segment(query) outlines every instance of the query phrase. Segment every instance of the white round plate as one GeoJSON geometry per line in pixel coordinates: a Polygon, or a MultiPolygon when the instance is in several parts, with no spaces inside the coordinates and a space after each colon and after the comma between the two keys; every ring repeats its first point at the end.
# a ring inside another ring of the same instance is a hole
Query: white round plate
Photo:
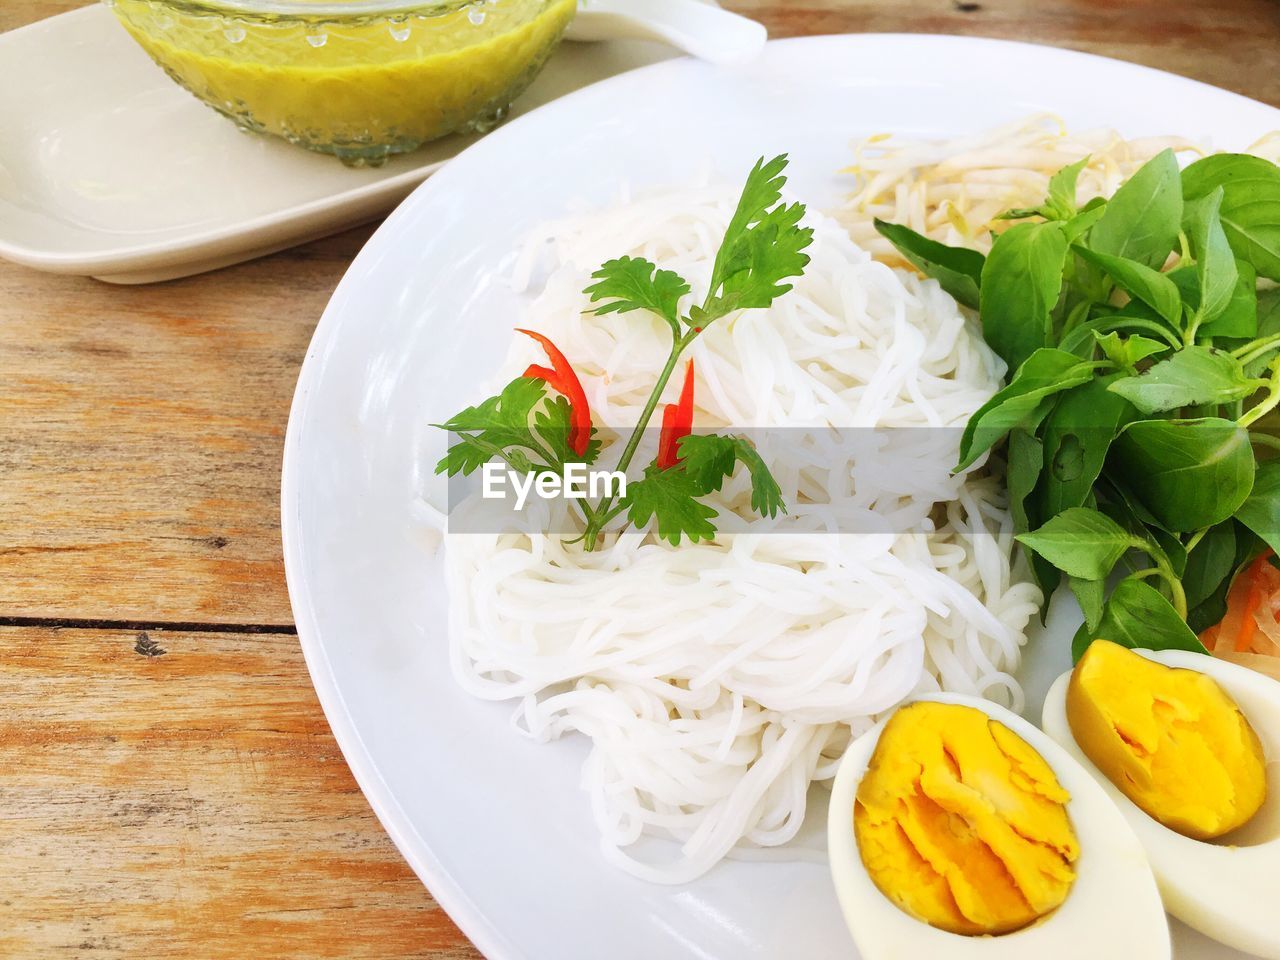
{"type": "MultiPolygon", "coordinates": [[[[776,41],[749,67],[726,69],[682,59],[603,81],[519,119],[467,150],[405,200],[354,261],[317,328],[301,374],[287,432],[282,498],[285,562],[300,639],[321,702],[351,768],[390,836],[442,905],[491,960],[778,960],[849,960],[855,954],[823,864],[731,861],[684,888],[653,887],[617,871],[603,861],[577,773],[586,745],[572,738],[550,745],[531,744],[509,728],[510,706],[472,700],[450,681],[445,600],[430,537],[414,514],[415,498],[441,501],[443,487],[431,474],[446,437],[427,425],[451,414],[478,379],[492,375],[506,350],[519,302],[503,280],[521,236],[536,222],[562,214],[572,200],[602,205],[626,182],[636,186],[685,184],[709,163],[725,178],[739,181],[757,156],[791,153],[791,186],[815,208],[830,208],[848,185],[836,172],[848,163],[850,139],[880,131],[953,136],[1049,109],[1073,127],[1114,126],[1128,136],[1179,133],[1237,150],[1280,124],[1280,110],[1161,72],[1068,51],[989,40],[926,36],[866,35],[776,41]]],[[[1049,681],[1066,666],[1072,614],[1060,610],[1043,642],[1032,641],[1027,689],[1036,707],[1049,681]]],[[[1182,932],[1182,957],[1233,956],[1182,932]]]]}

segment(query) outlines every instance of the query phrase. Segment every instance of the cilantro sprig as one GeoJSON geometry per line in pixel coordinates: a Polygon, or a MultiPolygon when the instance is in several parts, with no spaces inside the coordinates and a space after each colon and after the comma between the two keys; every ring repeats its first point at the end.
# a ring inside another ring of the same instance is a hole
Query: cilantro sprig
{"type": "MultiPolygon", "coordinates": [[[[750,171],[713,263],[710,282],[701,302],[682,308],[692,288],[679,274],[639,257],[620,257],[603,263],[585,289],[595,315],[644,311],[663,320],[671,332],[669,354],[616,463],[616,471],[628,471],[680,357],[712,323],[744,309],[765,308],[792,289],[787,281],[802,274],[810,258],[803,252],[812,242],[812,229],[800,226],[806,207],[782,202],[787,155],[760,159],[750,171]]],[[[757,449],[743,437],[690,433],[687,424],[673,437],[677,453],[673,462],[647,464],[640,478],[628,482],[625,497],[604,496],[596,503],[578,500],[585,526],[579,539],[586,550],[594,549],[607,525],[622,513],[637,529],[653,524],[658,537],[673,544],[714,538],[717,511],[703,500],[719,490],[740,465],[746,469],[752,485],[751,508],[764,517],[786,512],[780,488],[757,449]]],[[[575,450],[573,426],[586,399],[572,371],[533,366],[496,395],[438,425],[457,436],[435,471],[466,476],[496,458],[518,472],[564,472],[569,463],[595,464],[602,447],[592,427],[590,441],[575,450]],[[548,395],[549,386],[578,398],[548,395]]]]}
{"type": "Polygon", "coordinates": [[[1016,532],[1047,595],[1065,578],[1086,616],[1073,648],[1077,657],[1095,637],[1152,647],[1205,650],[1195,635],[1223,619],[1231,586],[1266,551],[1280,549],[1280,337],[1280,166],[1254,156],[1227,154],[1205,157],[1182,170],[1167,149],[1139,169],[1110,197],[1077,207],[1076,184],[1084,159],[1053,176],[1043,205],[1006,212],[1004,219],[1021,221],[995,237],[990,253],[948,247],[901,226],[877,222],[876,227],[910,262],[979,313],[985,339],[1012,371],[1008,384],[972,416],[961,439],[959,470],[1007,439],[1007,481],[1016,532]]]}
{"type": "Polygon", "coordinates": [[[469,475],[491,460],[500,459],[518,472],[547,471],[562,473],[569,463],[595,463],[602,444],[593,434],[583,455],[576,455],[569,442],[572,428],[570,403],[565,397],[548,397],[546,385],[538,379],[520,376],[504,387],[500,394],[461,411],[443,423],[433,425],[453,433],[457,438],[436,466],[436,473],[469,475]]]}

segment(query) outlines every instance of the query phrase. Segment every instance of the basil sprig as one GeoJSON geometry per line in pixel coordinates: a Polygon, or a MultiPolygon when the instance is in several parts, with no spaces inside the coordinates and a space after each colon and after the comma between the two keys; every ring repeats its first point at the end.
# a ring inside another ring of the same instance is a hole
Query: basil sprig
{"type": "Polygon", "coordinates": [[[994,447],[1005,444],[1010,507],[1020,541],[1046,594],[1065,579],[1086,615],[1074,653],[1099,636],[1133,646],[1204,650],[1195,634],[1221,619],[1232,580],[1267,548],[1280,551],[1280,367],[1280,166],[1255,156],[1228,154],[1209,156],[1182,170],[1167,149],[1140,168],[1108,199],[1077,206],[1075,186],[1084,160],[1055,174],[1042,206],[1009,211],[1003,218],[1020,222],[996,235],[989,254],[945,246],[897,224],[875,224],[909,261],[978,313],[985,339],[1012,371],[1006,386],[972,416],[962,437],[958,469],[967,469],[994,447]]]}

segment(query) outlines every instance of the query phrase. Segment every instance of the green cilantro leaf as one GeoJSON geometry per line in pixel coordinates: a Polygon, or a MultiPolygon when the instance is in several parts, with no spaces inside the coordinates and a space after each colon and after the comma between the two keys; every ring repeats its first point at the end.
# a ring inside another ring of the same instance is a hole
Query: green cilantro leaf
{"type": "Polygon", "coordinates": [[[464,475],[468,475],[488,462],[495,459],[502,459],[514,470],[520,473],[526,473],[535,469],[531,459],[518,448],[503,448],[488,442],[480,436],[460,434],[457,441],[449,448],[445,455],[436,465],[436,472],[453,476],[460,472],[464,475]]]}
{"type": "Polygon", "coordinates": [[[702,495],[720,490],[724,480],[732,474],[737,463],[741,463],[748,469],[752,483],[752,508],[761,516],[774,517],[778,512],[787,513],[780,488],[767,466],[753,445],[740,437],[713,435],[688,435],[679,440],[678,451],[681,466],[694,480],[702,495]]]}
{"type": "Polygon", "coordinates": [[[783,174],[788,162],[788,155],[782,154],[766,162],[763,158],[759,159],[747,177],[734,214],[726,228],[724,238],[713,267],[712,282],[713,291],[728,275],[723,265],[730,252],[751,225],[761,220],[767,211],[779,203],[786,178],[783,174]]]}
{"type": "Polygon", "coordinates": [[[785,153],[766,162],[762,158],[751,171],[714,263],[707,299],[701,307],[695,306],[690,313],[691,324],[701,327],[735,310],[766,307],[793,288],[783,280],[801,275],[810,260],[802,251],[812,242],[812,229],[798,226],[805,213],[804,204],[780,205],[781,190],[786,181],[782,173],[788,163],[785,153]]]}
{"type": "Polygon", "coordinates": [[[645,259],[625,256],[605,262],[592,276],[598,282],[584,289],[593,303],[603,300],[607,301],[593,311],[597,314],[632,311],[639,309],[651,311],[665,320],[679,336],[679,299],[690,291],[690,285],[675,272],[657,268],[655,264],[645,259]]]}
{"type": "Polygon", "coordinates": [[[697,500],[703,494],[693,476],[683,470],[659,468],[652,464],[646,469],[643,479],[628,482],[625,503],[631,523],[638,528],[646,526],[652,517],[656,519],[658,537],[677,546],[683,536],[694,542],[713,539],[716,528],[711,521],[717,514],[717,510],[697,500]]]}
{"type": "Polygon", "coordinates": [[[593,427],[586,451],[580,457],[569,445],[568,439],[571,431],[571,405],[567,398],[558,395],[550,398],[549,402],[538,408],[534,415],[534,430],[557,460],[556,466],[571,463],[582,462],[589,465],[595,463],[601,448],[601,441],[596,438],[597,430],[593,427]]]}
{"type": "Polygon", "coordinates": [[[435,473],[445,473],[451,477],[457,474],[469,475],[499,454],[499,449],[470,437],[464,435],[449,447],[444,457],[436,464],[435,473]]]}
{"type": "Polygon", "coordinates": [[[691,434],[679,439],[677,450],[680,467],[692,477],[701,495],[719,491],[724,479],[732,475],[737,463],[737,452],[735,438],[717,435],[701,435],[691,434]]]}
{"type": "Polygon", "coordinates": [[[513,460],[511,447],[524,447],[540,454],[544,452],[530,431],[529,420],[532,409],[545,397],[546,385],[539,379],[519,377],[507,385],[498,396],[491,397],[474,406],[466,408],[444,423],[435,425],[458,435],[458,439],[436,466],[436,473],[469,474],[496,456],[504,456],[516,468],[529,460],[521,454],[513,460]]]}
{"type": "MultiPolygon", "coordinates": [[[[810,259],[803,251],[811,244],[814,230],[801,226],[805,205],[780,201],[788,158],[783,154],[770,160],[759,159],[748,177],[713,264],[710,284],[703,303],[682,316],[680,302],[691,286],[674,271],[662,269],[645,258],[623,256],[604,263],[585,289],[596,315],[646,310],[662,318],[673,332],[672,355],[652,391],[643,422],[636,424],[619,460],[618,470],[625,472],[678,357],[709,322],[739,309],[764,308],[793,288],[785,281],[802,274],[810,259]]],[[[752,509],[769,518],[785,511],[780,487],[753,445],[738,437],[688,437],[681,447],[685,462],[666,470],[650,465],[619,499],[607,492],[594,507],[582,507],[587,526],[580,538],[588,552],[594,548],[605,523],[624,509],[634,527],[655,524],[657,537],[677,545],[683,537],[695,541],[712,539],[717,511],[698,499],[719,489],[740,462],[749,471],[752,509]]],[[[585,453],[577,456],[568,443],[573,430],[573,405],[564,396],[548,395],[544,380],[519,377],[498,394],[438,425],[457,437],[435,469],[439,472],[468,474],[497,458],[522,471],[562,470],[570,464],[596,462],[602,446],[593,427],[585,453]]],[[[558,351],[545,342],[548,352],[560,362],[558,351]]]]}

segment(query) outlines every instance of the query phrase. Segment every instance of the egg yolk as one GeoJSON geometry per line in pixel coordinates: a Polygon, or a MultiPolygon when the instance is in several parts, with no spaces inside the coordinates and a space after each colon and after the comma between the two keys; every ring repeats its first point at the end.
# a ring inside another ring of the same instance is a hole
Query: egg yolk
{"type": "Polygon", "coordinates": [[[1097,768],[1138,807],[1165,826],[1191,838],[1205,840],[1221,836],[1245,824],[1263,804],[1266,794],[1265,764],[1261,742],[1235,702],[1210,677],[1193,670],[1169,668],[1113,643],[1099,639],[1091,644],[1072,672],[1066,700],[1067,717],[1075,740],[1097,768]]]}
{"type": "Polygon", "coordinates": [[[857,793],[854,814],[855,835],[863,863],[879,890],[905,912],[933,926],[963,935],[1003,934],[1022,928],[1062,904],[1075,878],[1078,843],[1064,805],[1070,799],[1043,758],[1014,732],[973,707],[920,701],[898,710],[885,726],[857,793]]]}

